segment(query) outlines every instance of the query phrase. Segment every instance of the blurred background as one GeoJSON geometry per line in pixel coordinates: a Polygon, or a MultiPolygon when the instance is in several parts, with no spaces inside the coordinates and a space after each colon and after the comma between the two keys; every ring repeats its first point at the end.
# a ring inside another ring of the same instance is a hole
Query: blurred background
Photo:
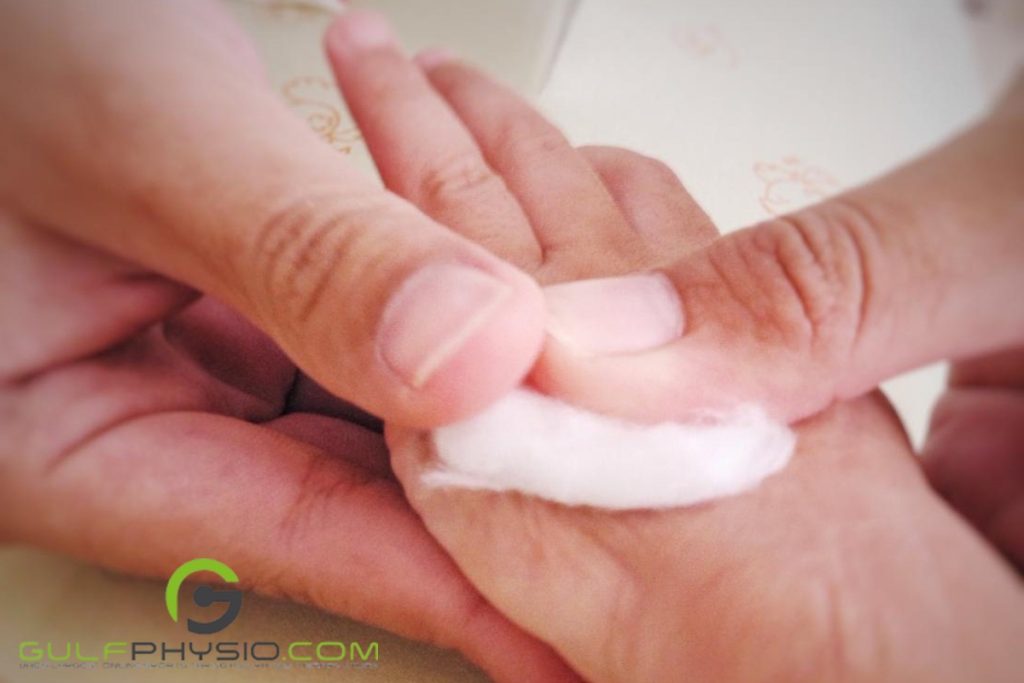
{"type": "MultiPolygon", "coordinates": [[[[355,0],[345,5],[334,0],[224,0],[257,42],[279,93],[326,142],[373,175],[373,164],[333,84],[321,50],[321,34],[333,15],[348,5],[381,9],[391,17],[409,51],[443,44],[530,97],[577,144],[614,143],[666,160],[721,229],[730,230],[809,204],[871,178],[915,156],[966,125],[992,102],[1024,59],[1024,0],[729,0],[355,0]]],[[[84,646],[128,638],[180,642],[182,633],[163,611],[163,583],[119,577],[30,549],[0,548],[0,610],[19,619],[0,619],[0,643],[14,644],[37,633],[53,641],[80,640],[84,646]]],[[[487,679],[458,656],[300,606],[249,596],[231,635],[235,639],[380,641],[379,668],[308,671],[226,669],[203,671],[205,681],[289,681],[298,676],[348,681],[482,681],[487,679]]],[[[899,377],[884,386],[918,445],[945,377],[943,366],[933,366],[899,377]]],[[[117,671],[98,669],[76,672],[76,681],[194,680],[195,670],[117,671]]],[[[0,647],[0,681],[50,681],[52,671],[20,669],[16,649],[0,647]]]]}

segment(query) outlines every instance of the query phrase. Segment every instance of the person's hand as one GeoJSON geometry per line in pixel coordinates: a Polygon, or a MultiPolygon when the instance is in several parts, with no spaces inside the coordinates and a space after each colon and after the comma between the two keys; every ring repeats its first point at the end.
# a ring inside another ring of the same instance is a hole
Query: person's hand
{"type": "Polygon", "coordinates": [[[435,426],[478,410],[519,382],[535,359],[543,336],[543,301],[535,282],[478,246],[445,229],[356,171],[285,106],[266,80],[253,47],[217,3],[203,0],[82,3],[76,0],[0,4],[0,148],[0,205],[31,229],[118,259],[151,278],[117,297],[117,315],[102,321],[84,302],[94,294],[43,269],[32,273],[29,255],[9,257],[28,271],[15,276],[5,260],[4,334],[0,378],[23,377],[106,349],[121,330],[145,327],[188,298],[187,287],[218,297],[258,326],[309,376],[329,391],[379,416],[408,425],[435,426]],[[60,309],[63,323],[29,328],[41,307],[60,309]]]}
{"type": "Polygon", "coordinates": [[[673,286],[657,290],[662,299],[643,298],[633,278],[607,282],[598,290],[583,282],[562,288],[551,306],[551,336],[533,379],[547,390],[596,409],[646,415],[655,405],[670,418],[693,410],[756,400],[789,422],[812,415],[838,400],[863,395],[894,374],[935,360],[970,358],[1024,344],[1024,307],[1018,302],[1024,283],[1024,79],[987,118],[946,145],[876,181],[806,209],[726,236],[659,269],[673,286]],[[647,332],[648,347],[599,332],[613,325],[647,332]],[[595,307],[590,300],[615,295],[621,306],[595,307]],[[667,306],[678,312],[672,317],[644,315],[667,306]]]}
{"type": "Polygon", "coordinates": [[[938,407],[926,450],[930,476],[952,503],[1024,569],[1024,473],[1021,446],[1024,441],[1024,302],[1024,76],[988,117],[944,146],[881,179],[805,210],[729,235],[660,269],[672,287],[643,289],[647,276],[568,285],[548,295],[550,336],[531,380],[548,392],[593,409],[646,419],[679,417],[693,411],[757,401],[789,422],[815,414],[834,402],[864,394],[900,372],[940,359],[955,359],[950,391],[938,407]]]}
{"type": "Polygon", "coordinates": [[[533,281],[354,172],[279,102],[262,77],[254,51],[217,5],[187,0],[112,2],[10,1],[0,4],[0,316],[0,540],[34,544],[118,570],[166,579],[176,566],[195,557],[212,556],[229,564],[250,589],[303,601],[463,652],[499,680],[566,680],[570,675],[558,656],[503,618],[467,583],[406,503],[388,468],[382,437],[354,422],[368,419],[327,391],[401,423],[434,424],[478,408],[519,381],[537,353],[542,335],[542,296],[533,281]]]}
{"type": "MultiPolygon", "coordinates": [[[[622,513],[559,506],[522,495],[427,487],[420,480],[433,458],[430,434],[388,425],[393,464],[409,498],[431,530],[484,595],[519,624],[552,644],[581,674],[595,681],[1012,680],[1020,668],[1019,641],[1024,632],[1024,600],[1019,581],[1003,560],[929,489],[895,416],[878,394],[837,406],[799,427],[800,447],[790,467],[753,492],[693,508],[622,513]]],[[[668,168],[638,155],[608,148],[573,149],[555,129],[511,94],[468,67],[435,51],[420,56],[418,68],[405,59],[376,19],[361,14],[358,24],[380,36],[376,51],[354,55],[344,49],[346,31],[356,29],[356,16],[339,25],[328,42],[338,79],[387,183],[429,214],[520,264],[545,283],[643,270],[712,244],[716,231],[668,168]]],[[[655,291],[661,283],[638,279],[637,292],[655,291]]],[[[633,385],[623,385],[620,400],[631,401],[633,385]]]]}
{"type": "Polygon", "coordinates": [[[691,508],[612,513],[586,508],[568,508],[520,495],[424,486],[421,475],[436,464],[429,434],[395,429],[388,434],[395,469],[415,509],[477,588],[514,621],[550,644],[590,681],[743,681],[821,681],[906,682],[1017,681],[1024,662],[1024,588],[1012,568],[929,488],[890,408],[878,394],[839,404],[798,426],[798,449],[789,466],[754,491],[691,508]]]}

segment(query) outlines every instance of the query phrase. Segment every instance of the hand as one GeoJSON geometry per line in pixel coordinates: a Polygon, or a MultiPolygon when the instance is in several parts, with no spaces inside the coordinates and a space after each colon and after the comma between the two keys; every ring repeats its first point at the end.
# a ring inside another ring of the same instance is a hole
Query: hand
{"type": "Polygon", "coordinates": [[[547,648],[504,619],[469,585],[408,506],[391,474],[381,435],[356,423],[374,421],[321,388],[401,422],[427,424],[464,413],[519,382],[542,338],[541,295],[533,281],[361,178],[282,106],[263,80],[253,50],[215,4],[196,2],[50,2],[0,5],[0,147],[5,151],[0,173],[0,383],[0,539],[42,546],[118,570],[166,579],[177,564],[208,555],[230,564],[250,589],[283,595],[463,652],[499,680],[567,680],[565,665],[547,648]],[[439,310],[434,301],[449,299],[442,275],[463,278],[462,298],[439,310]]]}
{"type": "MultiPolygon", "coordinates": [[[[949,510],[928,487],[895,416],[878,394],[834,407],[800,427],[800,448],[790,466],[751,493],[702,506],[657,512],[608,513],[588,508],[567,508],[520,495],[423,487],[420,476],[433,457],[429,433],[388,427],[394,467],[416,510],[473,583],[516,622],[553,645],[582,674],[593,681],[926,680],[1012,680],[1020,668],[1018,644],[1024,629],[1024,603],[1017,578],[998,555],[949,510]]],[[[338,79],[387,183],[431,215],[521,265],[546,283],[641,270],[704,248],[715,239],[714,229],[673,175],[659,163],[618,149],[572,148],[557,131],[515,97],[466,66],[434,51],[420,56],[418,69],[404,58],[391,40],[381,40],[376,50],[355,55],[338,48],[356,16],[339,23],[329,45],[338,79]]],[[[359,23],[379,25],[360,14],[359,23]]]]}
{"type": "MultiPolygon", "coordinates": [[[[946,145],[883,178],[808,209],[729,235],[662,268],[674,288],[657,290],[684,320],[682,330],[641,314],[653,308],[619,296],[621,307],[588,308],[587,283],[562,288],[551,311],[553,332],[534,378],[543,387],[592,407],[625,414],[659,405],[667,418],[694,409],[759,401],[790,422],[816,413],[837,400],[863,395],[892,375],[934,360],[971,358],[1024,343],[1024,308],[1015,301],[1024,287],[1024,191],[1024,77],[1019,85],[987,118],[946,145]],[[650,344],[621,348],[622,340],[588,334],[616,315],[623,326],[646,331],[650,344]],[[628,393],[607,390],[628,385],[628,393]]],[[[630,293],[633,279],[604,283],[602,295],[621,288],[630,293]]]]}
{"type": "Polygon", "coordinates": [[[597,410],[652,419],[678,417],[697,408],[718,408],[752,400],[768,407],[789,422],[815,414],[836,401],[863,395],[891,376],[935,360],[955,359],[951,391],[939,405],[926,451],[931,477],[954,505],[1020,567],[1024,568],[1024,470],[1021,466],[1024,351],[1024,195],[1024,76],[989,116],[947,144],[883,178],[818,205],[730,235],[661,268],[674,288],[642,289],[635,278],[568,285],[548,295],[551,334],[531,379],[544,390],[597,410]],[[622,339],[607,333],[609,320],[630,333],[622,339]],[[638,317],[643,311],[677,310],[677,316],[638,317]],[[682,319],[681,327],[664,324],[682,319]]]}
{"type": "Polygon", "coordinates": [[[560,506],[518,495],[423,486],[421,476],[435,464],[430,435],[398,429],[388,433],[394,465],[408,497],[431,531],[486,598],[518,624],[551,644],[582,676],[594,682],[643,681],[862,681],[867,682],[1016,681],[1024,661],[1018,647],[1024,632],[1024,593],[1013,569],[929,489],[895,417],[878,393],[833,407],[798,427],[798,449],[788,468],[751,492],[697,507],[620,513],[560,506]]]}
{"type": "MultiPolygon", "coordinates": [[[[188,299],[189,288],[218,297],[258,326],[309,376],[329,391],[375,414],[408,425],[433,426],[476,411],[519,382],[534,360],[542,339],[542,297],[534,282],[476,245],[449,232],[350,167],[283,104],[266,82],[253,48],[216,3],[200,0],[81,3],[75,0],[9,1],[0,6],[0,81],[6,94],[0,106],[0,144],[5,152],[0,174],[0,205],[32,229],[116,258],[148,276],[146,305],[129,295],[120,296],[118,320],[97,322],[93,312],[48,293],[36,281],[18,281],[18,301],[5,301],[4,349],[0,378],[22,377],[105,349],[121,328],[142,329],[188,299]],[[39,306],[59,301],[68,326],[26,330],[39,306]],[[437,311],[436,302],[458,291],[458,303],[437,311]]],[[[74,290],[60,282],[47,282],[48,292],[74,290]]]]}

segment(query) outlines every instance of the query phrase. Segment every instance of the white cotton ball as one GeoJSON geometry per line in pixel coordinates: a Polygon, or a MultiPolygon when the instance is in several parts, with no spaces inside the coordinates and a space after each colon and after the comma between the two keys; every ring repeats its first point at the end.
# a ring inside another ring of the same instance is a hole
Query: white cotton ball
{"type": "Polygon", "coordinates": [[[569,505],[585,505],[610,509],[641,509],[690,505],[748,490],[786,465],[795,447],[795,435],[783,424],[772,421],[759,406],[745,405],[731,413],[691,422],[672,422],[644,425],[593,413],[526,389],[515,390],[484,412],[464,421],[437,429],[433,435],[439,462],[422,477],[427,485],[518,492],[569,505]]]}

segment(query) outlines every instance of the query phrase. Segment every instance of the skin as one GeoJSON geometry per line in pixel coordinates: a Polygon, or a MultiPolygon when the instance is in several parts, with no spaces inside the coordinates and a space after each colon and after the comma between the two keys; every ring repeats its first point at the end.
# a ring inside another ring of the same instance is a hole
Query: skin
{"type": "Polygon", "coordinates": [[[378,421],[353,404],[406,424],[435,424],[480,407],[518,382],[536,356],[542,334],[540,290],[531,279],[359,175],[285,107],[263,77],[256,53],[219,5],[210,1],[0,2],[0,149],[0,285],[0,541],[36,545],[116,570],[165,580],[179,564],[196,557],[214,557],[232,566],[248,589],[301,601],[461,652],[499,681],[565,681],[574,677],[556,654],[491,608],[428,534],[392,477],[378,421]],[[435,263],[471,263],[506,283],[504,314],[468,335],[460,351],[423,386],[412,387],[381,360],[382,316],[411,273],[435,263]]]}
{"type": "MultiPolygon", "coordinates": [[[[512,620],[552,645],[586,679],[596,681],[910,681],[1015,680],[1024,661],[1018,647],[1024,631],[1024,595],[1018,575],[1003,555],[936,493],[889,405],[878,392],[837,404],[796,426],[800,444],[791,466],[750,493],[691,508],[617,513],[555,505],[524,495],[425,487],[420,480],[435,456],[429,432],[388,425],[393,466],[414,508],[473,584],[512,620]]],[[[645,270],[699,255],[718,244],[713,227],[669,170],[657,162],[619,149],[571,147],[556,130],[504,88],[441,52],[428,52],[410,64],[392,42],[353,61],[327,42],[340,83],[388,185],[431,215],[520,264],[545,284],[645,270]],[[429,140],[416,134],[427,120],[431,126],[429,140]]],[[[987,370],[995,382],[1013,375],[981,363],[972,374],[958,368],[947,404],[987,370]]],[[[942,441],[955,441],[940,410],[930,448],[949,451],[942,441]]],[[[375,19],[363,15],[345,19],[335,38],[375,19]]]]}
{"type": "MultiPolygon", "coordinates": [[[[935,411],[931,434],[923,452],[927,474],[937,489],[1019,568],[1024,567],[1024,435],[1022,377],[1024,370],[1024,307],[1019,304],[1024,279],[1024,83],[1022,75],[987,115],[942,145],[878,179],[803,210],[738,231],[670,262],[648,264],[672,283],[683,329],[649,333],[659,344],[621,354],[607,348],[595,352],[550,336],[530,378],[546,391],[592,409],[643,420],[682,418],[695,408],[721,408],[747,402],[759,402],[788,423],[807,418],[840,401],[865,395],[887,378],[935,360],[951,360],[950,389],[935,411]]],[[[637,330],[651,321],[628,317],[630,312],[648,310],[642,301],[624,310],[608,311],[617,325],[637,330]]],[[[601,330],[613,326],[599,314],[587,313],[586,328],[601,330]]]]}
{"type": "MultiPolygon", "coordinates": [[[[674,302],[685,324],[656,338],[656,345],[623,354],[613,349],[592,350],[583,336],[557,345],[550,338],[534,377],[544,388],[595,409],[641,417],[675,417],[695,407],[726,406],[750,400],[768,405],[782,420],[793,421],[815,414],[835,401],[860,396],[895,374],[937,360],[966,361],[1024,346],[1024,307],[1013,304],[1024,287],[1024,126],[1024,81],[1022,77],[988,115],[937,148],[880,178],[808,208],[733,233],[656,268],[674,286],[674,302]]],[[[637,314],[628,319],[635,327],[651,323],[637,314]]]]}
{"type": "Polygon", "coordinates": [[[709,509],[617,517],[516,499],[417,489],[416,469],[429,454],[421,434],[394,427],[395,464],[419,512],[411,510],[394,480],[372,418],[330,394],[342,395],[400,425],[440,422],[478,407],[520,379],[518,370],[496,378],[480,368],[518,366],[535,352],[532,328],[540,292],[466,240],[439,230],[438,220],[549,282],[643,270],[712,242],[715,232],[673,177],[655,162],[608,149],[574,150],[506,93],[460,98],[438,67],[427,80],[387,43],[356,49],[359,14],[337,24],[328,39],[337,73],[389,185],[436,219],[428,220],[395,195],[369,190],[285,112],[260,79],[251,50],[228,21],[205,3],[134,3],[143,14],[77,11],[78,2],[4,4],[3,76],[9,83],[75,83],[79,89],[36,87],[0,108],[7,157],[0,173],[2,268],[6,289],[20,294],[0,300],[4,348],[0,419],[6,439],[0,479],[0,534],[7,541],[37,544],[122,571],[164,578],[181,561],[208,554],[228,562],[254,590],[301,600],[465,652],[498,680],[571,680],[562,660],[518,625],[548,641],[583,674],[599,679],[677,676],[676,667],[731,676],[735,641],[715,640],[736,629],[727,606],[755,595],[769,605],[742,624],[743,665],[756,673],[793,672],[786,647],[764,649],[780,623],[800,625],[812,663],[853,661],[865,671],[886,656],[827,657],[824,653],[913,652],[914,674],[941,669],[938,654],[955,661],[940,672],[951,677],[972,664],[994,679],[1006,661],[1004,643],[1020,634],[1019,585],[1001,560],[927,490],[890,414],[874,399],[843,407],[803,428],[801,453],[784,480],[798,493],[828,491],[812,516],[788,488],[696,523],[709,509]],[[470,341],[468,360],[414,393],[382,369],[370,349],[381,303],[419,257],[449,250],[507,276],[522,314],[470,341]],[[295,199],[281,189],[311,187],[330,199],[323,214],[296,215],[297,243],[329,218],[353,236],[364,223],[387,239],[350,241],[351,252],[306,250],[312,272],[339,272],[316,310],[364,312],[344,327],[325,326],[329,316],[297,316],[308,302],[259,288],[276,280],[261,260],[246,260],[246,232],[295,199]],[[689,613],[680,607],[688,585],[722,585],[689,613]],[[885,626],[861,629],[860,604],[891,608],[885,626]],[[495,379],[477,396],[459,394],[467,377],[495,379]],[[104,98],[117,83],[146,96],[121,101],[104,98]],[[498,358],[472,350],[500,348],[510,339],[521,346],[498,358]],[[906,564],[877,552],[876,541],[907,554],[906,564]],[[640,627],[671,640],[635,642],[640,627]],[[454,563],[425,531],[419,513],[453,556],[454,563]],[[151,86],[153,73],[193,74],[151,86]],[[826,587],[790,601],[812,579],[826,587]],[[905,549],[909,525],[924,541],[905,549]],[[110,30],[137,41],[107,41],[110,30]],[[183,41],[196,41],[191,52],[172,49],[183,41]],[[180,101],[213,103],[182,110],[180,101]],[[179,144],[198,137],[218,145],[179,144]],[[581,584],[595,595],[580,601],[581,584]],[[503,618],[482,595],[511,615],[503,618]],[[422,136],[424,121],[439,128],[422,136]]]}
{"type": "MultiPolygon", "coordinates": [[[[272,339],[305,374],[332,393],[375,414],[408,425],[431,427],[478,410],[519,382],[534,361],[543,337],[543,298],[534,281],[480,247],[436,223],[355,170],[288,108],[266,79],[253,46],[220,4],[212,0],[162,1],[78,0],[0,1],[0,83],[7,94],[0,107],[0,141],[6,161],[0,169],[0,203],[18,224],[134,267],[137,279],[148,278],[143,294],[122,296],[109,328],[96,324],[87,307],[59,306],[54,324],[22,339],[5,334],[0,377],[11,379],[32,375],[57,361],[75,361],[108,347],[125,328],[141,329],[181,308],[198,291],[221,300],[272,339]],[[493,306],[484,301],[463,311],[463,320],[428,318],[417,314],[435,297],[464,290],[464,280],[446,285],[437,273],[456,270],[505,295],[493,306]]],[[[28,288],[19,300],[3,302],[5,321],[28,326],[48,294],[28,288]]]]}

